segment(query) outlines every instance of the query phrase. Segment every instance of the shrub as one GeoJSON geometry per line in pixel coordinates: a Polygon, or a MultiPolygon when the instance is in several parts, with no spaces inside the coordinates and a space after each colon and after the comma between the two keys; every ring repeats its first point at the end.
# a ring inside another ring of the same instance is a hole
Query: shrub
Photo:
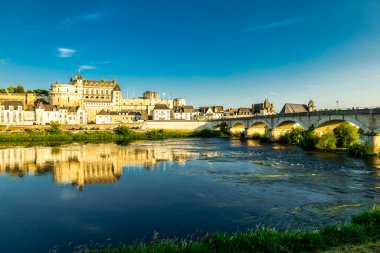
{"type": "Polygon", "coordinates": [[[283,134],[279,137],[279,142],[283,144],[300,144],[303,140],[305,132],[303,128],[301,127],[296,127],[292,129],[283,134]]]}
{"type": "Polygon", "coordinates": [[[120,135],[124,135],[125,136],[130,134],[131,132],[131,131],[128,126],[119,125],[115,130],[116,134],[120,135]]]}
{"type": "Polygon", "coordinates": [[[279,143],[284,144],[291,144],[291,142],[290,131],[287,131],[287,132],[281,135],[280,136],[278,140],[279,143]]]}
{"type": "Polygon", "coordinates": [[[223,122],[220,127],[220,132],[225,135],[230,135],[230,131],[227,124],[224,122],[223,122]]]}
{"type": "Polygon", "coordinates": [[[300,144],[301,144],[301,147],[305,150],[315,150],[316,148],[317,143],[318,143],[320,138],[313,128],[309,129],[311,130],[305,131],[304,137],[300,144]]]}
{"type": "Polygon", "coordinates": [[[361,157],[366,156],[371,156],[376,154],[373,151],[373,146],[367,143],[364,143],[356,142],[349,147],[349,154],[355,156],[361,157]]]}
{"type": "Polygon", "coordinates": [[[197,133],[197,137],[208,138],[216,137],[220,136],[220,132],[214,131],[208,129],[204,129],[202,130],[197,133]]]}
{"type": "Polygon", "coordinates": [[[303,128],[301,127],[296,127],[291,130],[290,131],[289,136],[290,134],[290,139],[292,144],[297,144],[301,143],[304,137],[305,132],[303,128]]]}
{"type": "Polygon", "coordinates": [[[262,135],[259,140],[260,143],[266,143],[270,142],[270,139],[268,135],[262,135]]]}
{"type": "Polygon", "coordinates": [[[335,135],[331,132],[327,132],[329,133],[325,133],[321,136],[320,137],[316,144],[316,148],[318,149],[325,150],[331,150],[336,148],[337,139],[335,135]]]}
{"type": "Polygon", "coordinates": [[[260,138],[264,135],[262,135],[258,133],[254,133],[251,137],[251,139],[256,140],[260,140],[260,138]]]}
{"type": "Polygon", "coordinates": [[[337,142],[337,146],[339,147],[343,147],[347,148],[348,147],[355,142],[358,141],[359,136],[358,129],[356,126],[354,126],[347,122],[344,122],[338,126],[333,130],[335,137],[336,135],[337,142]]]}
{"type": "Polygon", "coordinates": [[[51,121],[49,125],[50,125],[50,128],[46,131],[52,134],[57,134],[61,133],[61,129],[60,128],[61,126],[59,122],[55,121],[51,121]]]}

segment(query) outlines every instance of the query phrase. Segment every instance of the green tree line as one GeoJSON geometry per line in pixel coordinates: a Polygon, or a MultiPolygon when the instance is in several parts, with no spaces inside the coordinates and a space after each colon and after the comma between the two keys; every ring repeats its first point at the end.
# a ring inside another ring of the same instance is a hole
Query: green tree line
{"type": "Polygon", "coordinates": [[[35,93],[41,95],[48,95],[48,90],[40,89],[33,90],[29,90],[25,91],[25,88],[21,85],[14,86],[12,85],[7,88],[0,88],[0,93],[11,93],[9,94],[18,93],[35,93]]]}

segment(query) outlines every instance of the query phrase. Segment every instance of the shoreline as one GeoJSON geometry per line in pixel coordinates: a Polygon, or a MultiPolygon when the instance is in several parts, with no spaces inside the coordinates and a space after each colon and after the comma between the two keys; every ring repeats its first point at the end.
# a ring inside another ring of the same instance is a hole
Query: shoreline
{"type": "Polygon", "coordinates": [[[320,252],[324,251],[335,252],[340,252],[340,249],[351,249],[364,248],[368,247],[376,250],[380,250],[380,206],[374,206],[372,210],[364,212],[352,217],[350,222],[339,224],[333,224],[322,227],[316,230],[306,230],[296,229],[280,231],[274,228],[266,227],[262,227],[242,232],[237,232],[232,234],[222,233],[213,233],[195,240],[184,240],[165,238],[161,239],[157,238],[153,238],[152,242],[135,244],[115,246],[102,249],[95,249],[85,248],[79,252],[173,252],[279,252],[320,252]]]}

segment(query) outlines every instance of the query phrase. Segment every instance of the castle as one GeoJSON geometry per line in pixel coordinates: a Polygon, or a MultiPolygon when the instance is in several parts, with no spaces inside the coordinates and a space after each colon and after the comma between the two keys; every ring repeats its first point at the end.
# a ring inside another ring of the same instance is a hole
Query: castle
{"type": "Polygon", "coordinates": [[[62,107],[79,106],[83,106],[87,113],[87,119],[88,123],[95,122],[97,114],[102,111],[112,112],[129,111],[133,113],[139,112],[146,117],[143,119],[148,119],[148,116],[153,114],[153,110],[156,104],[165,104],[171,109],[177,106],[185,106],[185,99],[181,98],[173,99],[160,99],[158,92],[146,91],[142,98],[131,98],[123,99],[121,90],[119,85],[115,79],[111,81],[105,79],[99,80],[87,80],[83,78],[79,71],[77,76],[71,77],[69,84],[55,83],[51,85],[51,91],[49,95],[50,104],[62,107]]]}

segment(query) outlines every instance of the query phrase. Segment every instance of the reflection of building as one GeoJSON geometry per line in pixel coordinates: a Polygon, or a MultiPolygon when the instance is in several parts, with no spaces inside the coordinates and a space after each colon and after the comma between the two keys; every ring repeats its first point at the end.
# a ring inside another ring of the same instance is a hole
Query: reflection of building
{"type": "Polygon", "coordinates": [[[115,144],[88,144],[86,145],[74,145],[58,147],[16,147],[0,149],[0,174],[6,173],[10,175],[22,176],[26,174],[40,174],[49,172],[53,175],[54,181],[58,184],[72,184],[80,188],[90,184],[100,184],[113,183],[117,182],[122,174],[122,168],[125,166],[142,166],[148,170],[158,163],[163,161],[167,162],[174,161],[182,163],[191,157],[199,154],[177,149],[173,150],[159,146],[137,147],[130,146],[122,147],[115,144]]]}

